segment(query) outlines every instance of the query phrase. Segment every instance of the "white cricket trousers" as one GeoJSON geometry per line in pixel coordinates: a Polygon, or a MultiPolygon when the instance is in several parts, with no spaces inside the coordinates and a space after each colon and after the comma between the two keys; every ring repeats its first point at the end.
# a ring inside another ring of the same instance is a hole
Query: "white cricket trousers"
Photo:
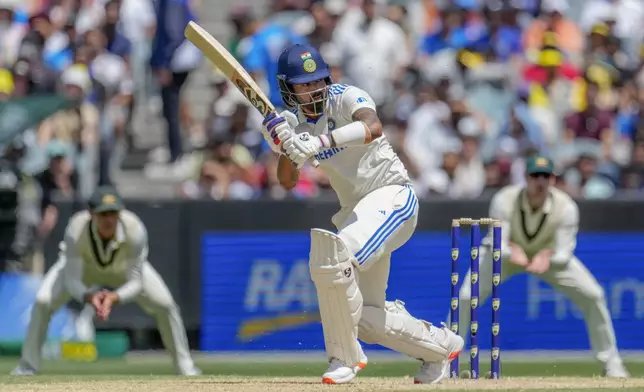
{"type": "MultiPolygon", "coordinates": [[[[145,312],[156,318],[160,334],[164,345],[171,355],[177,374],[186,374],[194,371],[194,364],[190,355],[186,333],[178,307],[174,301],[169,290],[161,277],[147,260],[143,265],[142,272],[143,289],[135,301],[145,312]]],[[[71,297],[64,288],[63,277],[64,258],[60,258],[47,273],[37,294],[36,300],[33,306],[26,339],[22,349],[21,361],[36,371],[40,369],[41,359],[41,350],[46,338],[50,320],[53,314],[63,305],[70,301],[71,297]]]]}
{"type": "MultiPolygon", "coordinates": [[[[605,364],[614,361],[620,361],[611,317],[607,307],[603,289],[592,274],[577,257],[573,257],[564,268],[552,265],[549,271],[539,276],[555,289],[568,296],[583,313],[590,340],[591,346],[598,360],[605,364]]],[[[479,298],[480,306],[491,295],[492,283],[492,254],[490,246],[484,245],[480,247],[479,298]]],[[[459,331],[464,340],[469,332],[470,314],[469,310],[470,306],[470,271],[468,271],[459,293],[459,331]]],[[[509,262],[506,257],[502,261],[502,280],[504,281],[519,273],[525,273],[525,270],[509,262]]],[[[503,303],[503,295],[501,290],[501,300],[503,303]]]]}
{"type": "Polygon", "coordinates": [[[363,306],[372,306],[384,309],[387,285],[390,267],[391,253],[406,243],[412,235],[416,227],[418,214],[418,201],[411,186],[393,185],[380,188],[367,195],[352,208],[343,208],[331,219],[338,230],[338,235],[355,257],[358,264],[356,269],[359,288],[363,297],[363,306]]]}

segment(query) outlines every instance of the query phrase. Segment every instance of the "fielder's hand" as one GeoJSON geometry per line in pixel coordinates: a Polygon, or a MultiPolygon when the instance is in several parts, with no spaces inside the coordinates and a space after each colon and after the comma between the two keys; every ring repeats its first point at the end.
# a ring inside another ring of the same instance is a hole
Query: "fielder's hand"
{"type": "Polygon", "coordinates": [[[263,122],[262,133],[265,139],[268,143],[270,147],[274,152],[279,154],[282,153],[282,144],[287,140],[291,138],[293,131],[286,118],[273,113],[272,113],[267,116],[263,122]]]}
{"type": "Polygon", "coordinates": [[[535,274],[542,274],[548,271],[550,267],[550,258],[554,251],[547,249],[541,251],[536,255],[533,258],[527,267],[525,271],[535,274]]]}
{"type": "Polygon", "coordinates": [[[512,251],[510,258],[511,263],[524,268],[528,266],[529,260],[523,249],[519,246],[515,244],[510,244],[512,251]]]}
{"type": "Polygon", "coordinates": [[[115,293],[107,290],[104,294],[102,304],[100,311],[97,311],[97,316],[106,321],[110,314],[113,307],[118,301],[118,295],[115,293]]]}
{"type": "Polygon", "coordinates": [[[94,293],[89,293],[85,294],[85,302],[88,303],[94,308],[97,315],[101,313],[102,311],[102,305],[106,292],[107,291],[100,291],[102,292],[94,293]]]}

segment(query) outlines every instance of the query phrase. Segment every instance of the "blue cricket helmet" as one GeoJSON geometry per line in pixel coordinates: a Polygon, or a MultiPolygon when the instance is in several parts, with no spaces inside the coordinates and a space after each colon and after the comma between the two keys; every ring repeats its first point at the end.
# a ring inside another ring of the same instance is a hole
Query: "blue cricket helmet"
{"type": "Polygon", "coordinates": [[[329,68],[319,52],[313,46],[306,44],[296,44],[284,50],[281,54],[278,61],[278,67],[277,78],[287,83],[294,84],[302,84],[324,79],[330,77],[329,68]]]}
{"type": "MultiPolygon", "coordinates": [[[[279,87],[284,103],[291,109],[302,105],[297,98],[292,86],[295,84],[304,84],[313,82],[319,80],[324,80],[327,86],[332,84],[329,68],[328,64],[324,60],[318,50],[312,46],[307,44],[297,44],[288,48],[281,53],[278,62],[277,78],[279,87]]],[[[317,104],[314,112],[319,115],[328,97],[326,91],[319,98],[315,100],[317,104]]],[[[312,108],[310,106],[308,112],[311,113],[312,108]]]]}

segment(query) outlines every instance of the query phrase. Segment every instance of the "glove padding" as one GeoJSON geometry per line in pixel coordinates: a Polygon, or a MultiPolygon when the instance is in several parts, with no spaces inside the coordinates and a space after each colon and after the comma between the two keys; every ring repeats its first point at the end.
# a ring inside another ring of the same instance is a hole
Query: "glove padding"
{"type": "Polygon", "coordinates": [[[283,146],[287,156],[298,168],[302,167],[305,162],[319,152],[321,148],[326,148],[330,147],[330,143],[328,143],[328,138],[316,137],[307,132],[304,132],[293,136],[283,143],[283,146]]]}
{"type": "MultiPolygon", "coordinates": [[[[282,153],[282,148],[284,141],[292,138],[293,133],[293,129],[289,123],[288,119],[274,113],[270,113],[265,119],[262,124],[262,133],[265,139],[268,143],[270,147],[274,152],[279,154],[282,153]]],[[[295,118],[296,122],[297,118],[295,118]]]]}

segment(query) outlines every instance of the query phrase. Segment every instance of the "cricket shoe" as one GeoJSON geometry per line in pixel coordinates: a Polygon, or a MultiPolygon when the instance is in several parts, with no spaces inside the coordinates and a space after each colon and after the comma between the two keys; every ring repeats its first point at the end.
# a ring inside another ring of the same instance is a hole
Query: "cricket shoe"
{"type": "Polygon", "coordinates": [[[11,371],[10,375],[15,376],[33,376],[37,374],[37,373],[34,369],[27,365],[21,364],[11,371]]]}
{"type": "Polygon", "coordinates": [[[612,378],[629,378],[630,376],[629,372],[626,369],[621,361],[612,361],[606,365],[605,372],[605,377],[612,378]]]}
{"type": "Polygon", "coordinates": [[[423,362],[420,370],[414,379],[414,384],[437,384],[450,374],[450,363],[459,356],[464,346],[464,342],[463,338],[453,332],[442,322],[442,326],[440,329],[445,335],[445,343],[443,346],[447,348],[448,354],[446,359],[440,362],[423,362]]]}
{"type": "Polygon", "coordinates": [[[193,367],[187,371],[181,372],[181,375],[184,376],[190,377],[194,376],[198,376],[202,375],[202,370],[196,367],[193,367]]]}
{"type": "Polygon", "coordinates": [[[323,384],[341,384],[350,382],[357,374],[367,366],[368,360],[361,347],[360,348],[360,360],[357,365],[353,368],[347,366],[341,361],[335,358],[330,361],[329,367],[323,375],[322,380],[323,384]]]}

